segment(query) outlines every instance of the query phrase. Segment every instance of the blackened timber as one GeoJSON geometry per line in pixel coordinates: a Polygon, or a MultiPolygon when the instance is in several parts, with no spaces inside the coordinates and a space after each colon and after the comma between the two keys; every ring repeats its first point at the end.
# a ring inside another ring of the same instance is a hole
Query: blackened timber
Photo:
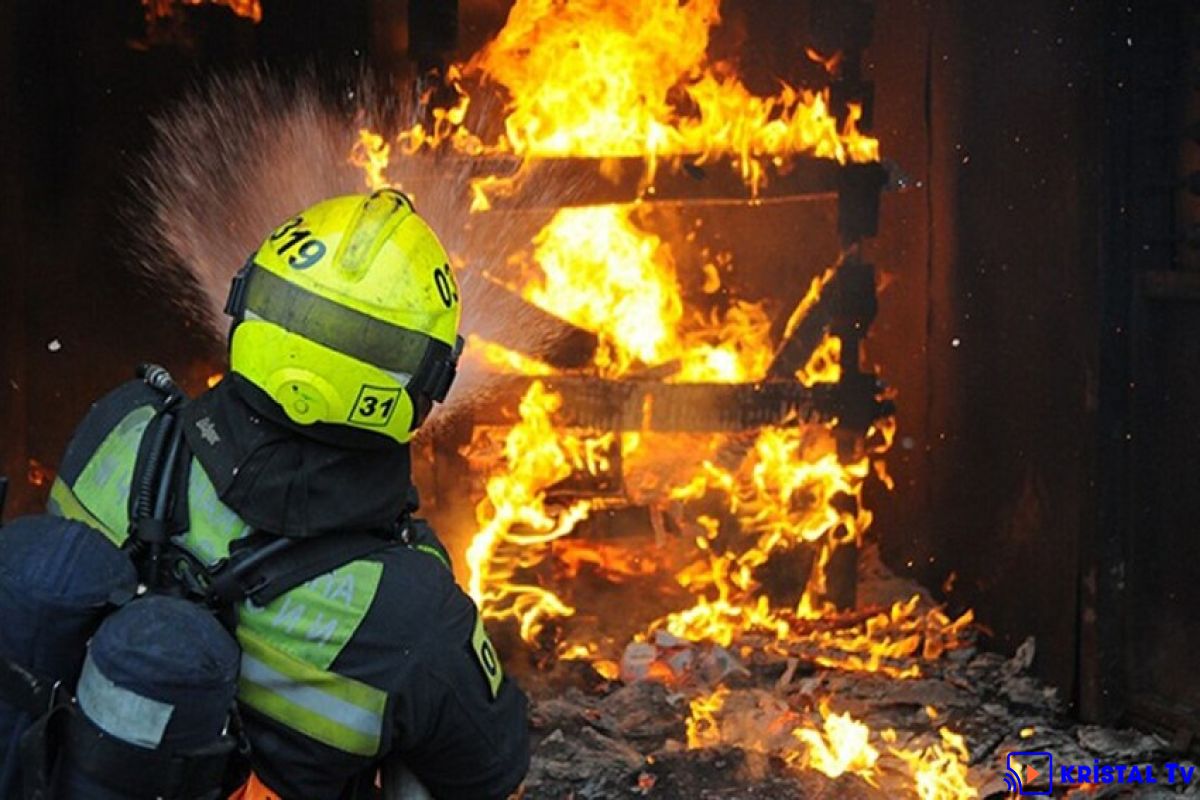
{"type": "MultiPolygon", "coordinates": [[[[839,209],[846,220],[841,226],[844,239],[851,234],[873,235],[878,223],[878,195],[889,182],[888,169],[880,162],[841,164],[831,159],[801,156],[788,159],[783,166],[777,166],[768,158],[762,158],[763,180],[756,193],[752,191],[746,177],[732,160],[722,155],[702,164],[695,158],[660,158],[651,185],[647,189],[647,163],[644,157],[568,157],[522,161],[514,157],[486,156],[471,159],[473,174],[514,180],[511,192],[495,189],[488,192],[492,210],[551,210],[563,207],[626,203],[640,200],[645,202],[748,201],[761,200],[841,198],[839,209]]],[[[433,157],[457,158],[450,155],[433,157]]]]}
{"type": "Polygon", "coordinates": [[[494,280],[481,276],[486,285],[488,315],[477,315],[469,332],[485,339],[542,361],[558,369],[577,369],[593,362],[598,343],[597,335],[576,326],[539,308],[494,280]],[[528,352],[528,330],[538,331],[538,352],[528,352]],[[514,329],[511,320],[523,320],[520,330],[514,329]]]}
{"type": "Polygon", "coordinates": [[[850,255],[836,269],[835,273],[823,288],[819,297],[803,318],[797,322],[777,350],[773,361],[768,370],[768,376],[773,379],[783,379],[794,375],[796,371],[805,366],[827,331],[844,336],[853,330],[864,334],[877,313],[874,267],[850,255]]]}
{"type": "MultiPolygon", "coordinates": [[[[561,426],[611,431],[705,432],[737,431],[798,421],[827,421],[836,417],[848,404],[837,385],[820,385],[810,389],[794,381],[769,381],[757,384],[667,384],[654,381],[630,380],[606,380],[590,376],[557,376],[537,379],[564,398],[554,422],[561,426]]],[[[479,424],[512,424],[514,410],[492,404],[474,410],[474,423],[479,424]]],[[[520,397],[533,378],[518,376],[497,377],[495,388],[500,396],[520,397]]],[[[861,401],[873,404],[878,418],[891,413],[891,404],[867,396],[861,401]]]]}

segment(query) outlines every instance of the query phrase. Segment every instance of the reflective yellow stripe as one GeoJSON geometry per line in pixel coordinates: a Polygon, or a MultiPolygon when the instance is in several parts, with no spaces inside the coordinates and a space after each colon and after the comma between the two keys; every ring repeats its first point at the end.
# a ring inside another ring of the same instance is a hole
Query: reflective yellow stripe
{"type": "Polygon", "coordinates": [[[342,566],[292,589],[261,608],[247,602],[239,612],[239,626],[252,631],[273,648],[319,669],[327,669],[351,639],[367,615],[376,594],[383,570],[382,563],[360,560],[342,566]]]}
{"type": "Polygon", "coordinates": [[[104,524],[102,528],[119,544],[125,540],[129,524],[128,507],[132,477],[141,438],[155,411],[152,407],[144,406],[131,411],[110,431],[91,457],[71,488],[79,503],[91,512],[94,518],[104,524]]]}
{"type": "Polygon", "coordinates": [[[442,563],[448,569],[452,568],[446,557],[438,548],[432,545],[421,543],[413,545],[414,549],[432,556],[442,563]]]}
{"type": "Polygon", "coordinates": [[[190,465],[188,494],[189,528],[181,544],[210,568],[218,561],[229,556],[230,542],[250,534],[252,528],[238,517],[235,512],[220,500],[214,487],[198,460],[193,458],[190,465]]]}
{"type": "Polygon", "coordinates": [[[493,699],[497,698],[503,679],[503,673],[499,658],[488,636],[484,627],[481,613],[477,611],[475,624],[472,636],[472,647],[482,669],[493,699]]]}
{"type": "Polygon", "coordinates": [[[60,477],[56,477],[50,495],[50,508],[51,512],[61,517],[84,523],[102,532],[110,541],[119,546],[126,536],[115,533],[92,514],[82,503],[71,489],[60,477]]]}
{"type": "Polygon", "coordinates": [[[353,679],[320,669],[278,651],[252,632],[239,628],[236,635],[243,649],[241,673],[239,679],[239,700],[260,713],[319,742],[356,755],[373,756],[379,752],[387,697],[385,692],[353,679]]]}

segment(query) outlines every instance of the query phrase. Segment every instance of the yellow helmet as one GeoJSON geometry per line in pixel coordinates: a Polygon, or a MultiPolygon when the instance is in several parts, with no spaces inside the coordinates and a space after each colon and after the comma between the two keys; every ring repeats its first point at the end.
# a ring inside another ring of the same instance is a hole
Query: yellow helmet
{"type": "Polygon", "coordinates": [[[317,204],[276,228],[234,279],[225,309],[234,319],[230,345],[231,368],[276,401],[291,420],[301,424],[329,423],[378,432],[400,443],[407,442],[434,402],[443,401],[454,378],[463,340],[457,334],[460,318],[459,294],[446,252],[429,226],[416,214],[407,196],[386,188],[371,194],[333,198],[317,204]]]}

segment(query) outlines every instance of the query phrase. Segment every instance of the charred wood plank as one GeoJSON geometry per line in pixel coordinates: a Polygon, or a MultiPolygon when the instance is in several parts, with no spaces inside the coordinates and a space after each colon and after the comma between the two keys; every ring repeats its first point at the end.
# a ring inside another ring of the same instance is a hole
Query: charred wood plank
{"type": "MultiPolygon", "coordinates": [[[[768,370],[768,377],[777,380],[791,377],[808,362],[826,331],[844,336],[856,333],[864,335],[877,313],[874,267],[849,254],[839,266],[822,290],[820,296],[804,317],[794,324],[788,336],[780,345],[768,370]]],[[[857,348],[844,350],[843,361],[847,360],[846,354],[856,355],[857,348]]],[[[854,367],[852,362],[846,366],[854,367]]]]}
{"type": "MultiPolygon", "coordinates": [[[[563,396],[563,405],[556,415],[556,423],[569,427],[614,431],[662,431],[685,432],[737,431],[784,423],[789,420],[822,420],[834,417],[837,399],[831,387],[807,388],[794,381],[765,382],[758,384],[666,384],[655,381],[636,380],[618,381],[585,376],[556,376],[539,379],[552,391],[563,396]]],[[[475,424],[509,424],[515,420],[515,410],[497,403],[474,409],[475,424]]],[[[503,376],[496,379],[495,391],[501,396],[520,397],[533,379],[522,376],[503,376]]]]}
{"type": "MultiPolygon", "coordinates": [[[[546,158],[523,160],[514,156],[486,155],[470,158],[465,171],[460,163],[454,166],[455,174],[494,178],[511,184],[506,188],[496,183],[486,189],[492,211],[556,210],[563,207],[650,202],[802,200],[840,197],[839,212],[846,219],[838,225],[844,240],[873,235],[877,227],[879,194],[889,184],[891,173],[883,162],[842,164],[830,159],[799,155],[779,167],[769,159],[762,160],[763,180],[755,193],[736,164],[725,156],[701,164],[696,157],[660,157],[651,186],[647,187],[647,162],[642,156],[546,158]]],[[[417,155],[447,164],[466,157],[448,153],[417,155]]],[[[420,194],[420,187],[414,184],[413,190],[420,194]]]]}
{"type": "Polygon", "coordinates": [[[488,313],[473,316],[470,333],[542,361],[558,369],[577,369],[592,363],[598,346],[597,334],[578,327],[538,307],[493,279],[480,275],[480,293],[485,294],[488,313]],[[530,340],[529,330],[537,331],[537,352],[528,352],[530,340]],[[511,320],[521,320],[521,327],[514,326],[511,320]]]}

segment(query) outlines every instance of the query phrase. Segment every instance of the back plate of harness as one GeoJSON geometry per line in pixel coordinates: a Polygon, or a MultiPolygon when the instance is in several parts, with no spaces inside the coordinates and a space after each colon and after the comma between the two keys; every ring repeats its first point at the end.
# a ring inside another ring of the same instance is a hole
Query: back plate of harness
{"type": "Polygon", "coordinates": [[[125,544],[139,570],[139,577],[151,591],[182,595],[203,602],[215,611],[226,613],[246,599],[261,607],[290,590],[332,570],[395,545],[409,543],[410,517],[416,501],[390,528],[345,532],[297,540],[260,531],[232,543],[229,557],[207,567],[172,538],[172,519],[175,515],[175,493],[186,489],[191,460],[184,455],[183,433],[178,422],[179,411],[186,399],[160,367],[140,368],[145,380],[164,394],[164,403],[144,435],[151,442],[135,471],[130,509],[130,537],[125,544]]]}

